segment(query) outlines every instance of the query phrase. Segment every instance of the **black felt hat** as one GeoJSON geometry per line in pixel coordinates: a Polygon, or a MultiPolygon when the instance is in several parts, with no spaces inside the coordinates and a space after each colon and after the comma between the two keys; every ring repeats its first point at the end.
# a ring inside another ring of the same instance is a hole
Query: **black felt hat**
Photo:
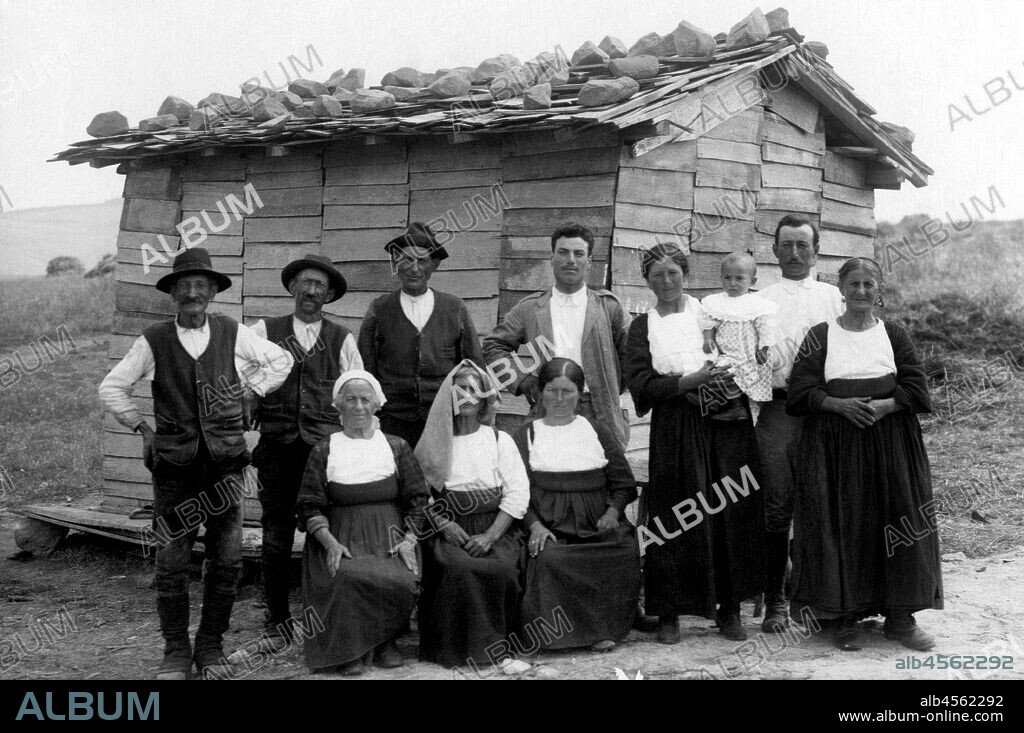
{"type": "Polygon", "coordinates": [[[443,260],[450,257],[444,246],[440,245],[433,231],[425,224],[421,222],[412,222],[406,232],[391,240],[384,245],[385,251],[391,254],[396,250],[412,246],[430,250],[431,258],[437,260],[443,260]]]}
{"type": "Polygon", "coordinates": [[[341,273],[327,257],[317,254],[307,254],[301,259],[291,262],[284,267],[281,274],[282,285],[287,289],[294,276],[304,269],[311,268],[317,269],[325,273],[329,280],[331,288],[334,292],[334,297],[326,302],[333,302],[343,297],[347,290],[347,282],[341,273]]]}
{"type": "Polygon", "coordinates": [[[170,293],[174,284],[179,278],[187,275],[199,273],[207,275],[215,281],[219,292],[223,292],[231,287],[232,282],[229,277],[214,270],[209,252],[204,248],[196,247],[182,251],[175,256],[172,272],[160,278],[156,284],[157,289],[165,293],[170,293]]]}

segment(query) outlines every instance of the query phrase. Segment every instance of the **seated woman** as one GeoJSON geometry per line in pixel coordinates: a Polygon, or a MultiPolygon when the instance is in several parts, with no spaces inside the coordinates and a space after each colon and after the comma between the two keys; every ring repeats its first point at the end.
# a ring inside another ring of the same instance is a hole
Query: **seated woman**
{"type": "MultiPolygon", "coordinates": [[[[687,257],[676,245],[665,242],[642,252],[641,272],[658,301],[656,307],[634,319],[629,329],[625,375],[639,416],[651,412],[648,486],[641,498],[643,527],[645,608],[659,617],[658,641],[669,645],[680,642],[678,615],[694,615],[715,618],[721,635],[738,642],[748,638],[740,617],[740,600],[759,594],[763,588],[763,505],[760,492],[751,490],[749,495],[734,494],[729,485],[746,487],[746,476],[759,472],[751,420],[721,420],[727,415],[715,414],[703,420],[696,395],[728,376],[726,370],[713,364],[704,352],[701,328],[704,315],[700,301],[684,292],[689,269],[687,257]]],[[[748,417],[745,405],[740,416],[748,417]]]]}
{"type": "Polygon", "coordinates": [[[530,495],[525,468],[511,436],[488,427],[493,418],[495,395],[489,375],[472,361],[464,360],[448,374],[435,398],[415,453],[429,486],[438,491],[437,500],[428,509],[433,525],[443,524],[441,532],[428,540],[424,549],[423,589],[419,606],[420,658],[450,667],[468,664],[482,665],[499,661],[510,644],[502,642],[518,628],[520,587],[519,573],[522,545],[517,521],[525,515],[530,495]]]}
{"type": "Polygon", "coordinates": [[[376,379],[366,371],[352,370],[341,375],[334,386],[334,404],[340,411],[343,430],[320,441],[311,451],[297,500],[298,525],[307,532],[302,567],[303,606],[312,609],[326,629],[304,640],[305,661],[312,671],[340,667],[341,674],[358,675],[364,670],[364,657],[387,669],[403,664],[394,639],[405,630],[416,602],[418,569],[416,537],[422,530],[429,493],[418,464],[407,442],[374,429],[373,416],[386,400],[376,379]],[[407,529],[401,541],[393,545],[392,535],[402,536],[402,527],[407,529]]]}
{"type": "Polygon", "coordinates": [[[834,641],[839,650],[858,650],[858,619],[884,612],[884,635],[922,652],[933,647],[933,638],[917,627],[912,613],[925,609],[943,607],[940,554],[933,512],[930,468],[917,414],[931,411],[925,373],[908,334],[897,324],[879,319],[874,314],[882,281],[881,270],[873,260],[852,258],[839,270],[839,286],[847,308],[835,321],[818,324],[809,331],[793,366],[786,412],[808,416],[799,443],[803,470],[796,484],[794,536],[793,609],[808,607],[817,618],[834,621],[834,641]]]}
{"type": "Polygon", "coordinates": [[[570,359],[558,357],[546,363],[538,372],[543,415],[516,431],[515,440],[527,469],[532,499],[523,523],[529,531],[528,556],[523,607],[524,632],[533,638],[522,645],[531,649],[560,649],[591,645],[594,651],[609,651],[628,634],[635,616],[639,596],[640,561],[635,529],[624,517],[624,508],[638,497],[635,479],[612,427],[574,414],[584,383],[583,369],[570,359]]]}

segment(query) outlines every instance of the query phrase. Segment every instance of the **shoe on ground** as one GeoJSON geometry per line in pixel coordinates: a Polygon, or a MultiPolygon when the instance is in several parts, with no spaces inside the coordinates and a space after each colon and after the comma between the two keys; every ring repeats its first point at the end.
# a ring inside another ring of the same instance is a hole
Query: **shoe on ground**
{"type": "Polygon", "coordinates": [[[362,657],[341,665],[337,669],[337,673],[343,676],[353,677],[363,675],[365,668],[362,657]]]}
{"type": "Polygon", "coordinates": [[[659,617],[656,640],[660,643],[667,644],[678,644],[681,638],[678,623],[678,617],[672,616],[659,617]]]}
{"type": "Polygon", "coordinates": [[[834,624],[833,641],[835,647],[841,651],[858,651],[862,649],[859,626],[855,617],[851,616],[846,616],[835,620],[834,624]]]}
{"type": "Polygon", "coordinates": [[[903,646],[916,651],[929,651],[935,646],[935,639],[918,627],[914,618],[910,613],[887,616],[884,626],[884,634],[887,639],[899,641],[903,646]]]}
{"type": "Polygon", "coordinates": [[[223,679],[232,677],[234,668],[228,660],[220,646],[217,646],[195,651],[194,660],[200,679],[223,679]]]}
{"type": "Polygon", "coordinates": [[[155,679],[162,681],[188,680],[191,674],[192,662],[191,648],[180,649],[167,651],[155,674],[155,679]]]}
{"type": "Polygon", "coordinates": [[[761,628],[764,633],[787,633],[790,623],[788,609],[788,604],[785,597],[779,596],[767,599],[765,617],[762,622],[761,628]]]}
{"type": "Polygon", "coordinates": [[[590,650],[594,652],[603,653],[612,651],[616,646],[616,642],[612,640],[606,639],[597,642],[591,645],[590,650]]]}
{"type": "Polygon", "coordinates": [[[378,666],[385,669],[391,669],[403,666],[403,660],[401,655],[394,640],[392,639],[378,646],[374,654],[374,663],[378,666]]]}
{"type": "Polygon", "coordinates": [[[645,615],[638,606],[633,623],[633,629],[643,633],[653,633],[657,631],[659,627],[659,621],[658,617],[645,615]]]}
{"type": "Polygon", "coordinates": [[[719,619],[719,632],[726,638],[733,641],[747,641],[748,635],[742,623],[738,613],[728,613],[722,615],[719,619]]]}

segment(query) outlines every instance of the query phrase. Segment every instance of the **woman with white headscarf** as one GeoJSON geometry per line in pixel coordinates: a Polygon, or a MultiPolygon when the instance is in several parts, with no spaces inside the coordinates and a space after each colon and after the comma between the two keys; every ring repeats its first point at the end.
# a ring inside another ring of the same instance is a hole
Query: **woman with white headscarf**
{"type": "Polygon", "coordinates": [[[525,514],[531,497],[525,468],[511,435],[490,428],[496,392],[489,374],[467,358],[454,368],[440,385],[415,452],[428,484],[436,491],[436,500],[427,510],[438,530],[424,546],[423,590],[418,614],[421,659],[450,667],[496,663],[508,655],[507,635],[517,630],[519,615],[519,567],[522,549],[518,522],[525,514]]]}
{"type": "Polygon", "coordinates": [[[369,660],[384,668],[401,667],[402,659],[394,640],[405,630],[416,600],[419,569],[416,538],[423,529],[424,509],[430,496],[418,463],[405,440],[382,433],[374,424],[373,416],[386,401],[380,386],[371,373],[354,369],[341,375],[334,386],[334,403],[340,412],[343,429],[322,440],[311,450],[297,502],[299,524],[308,534],[303,557],[303,607],[311,609],[325,628],[304,641],[305,660],[310,669],[327,671],[336,668],[344,675],[359,675],[369,660]]]}

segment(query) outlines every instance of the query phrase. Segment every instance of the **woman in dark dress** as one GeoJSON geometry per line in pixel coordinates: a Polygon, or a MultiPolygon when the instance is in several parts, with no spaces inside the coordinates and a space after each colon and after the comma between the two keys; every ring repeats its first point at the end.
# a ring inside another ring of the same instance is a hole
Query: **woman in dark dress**
{"type": "Polygon", "coordinates": [[[334,388],[335,404],[341,414],[343,430],[320,441],[311,452],[297,500],[298,525],[307,532],[302,567],[303,606],[312,609],[325,629],[304,641],[305,660],[311,670],[327,670],[338,667],[341,674],[359,675],[368,660],[388,669],[403,664],[394,639],[405,630],[416,602],[418,567],[416,538],[423,528],[425,506],[430,496],[419,467],[407,442],[376,430],[372,416],[386,400],[376,379],[366,371],[352,370],[339,376],[334,388]],[[391,536],[403,537],[396,544],[391,536]]]}
{"type": "Polygon", "coordinates": [[[589,645],[594,651],[608,651],[625,638],[632,626],[639,598],[640,562],[634,527],[624,518],[624,510],[637,496],[635,479],[612,428],[574,413],[585,384],[582,370],[573,360],[557,357],[543,365],[537,373],[544,415],[518,429],[514,437],[529,476],[531,499],[524,523],[529,533],[522,620],[530,649],[562,649],[589,645]]]}
{"type": "Polygon", "coordinates": [[[519,452],[510,435],[490,427],[496,394],[489,375],[472,361],[464,360],[447,375],[436,395],[415,454],[437,499],[427,510],[441,528],[424,545],[423,589],[419,606],[420,658],[450,667],[470,664],[477,666],[500,662],[512,643],[502,641],[518,629],[520,596],[519,569],[523,546],[518,522],[525,514],[530,498],[529,482],[519,452]]]}
{"type": "Polygon", "coordinates": [[[930,469],[917,414],[931,410],[924,370],[907,333],[898,324],[881,321],[874,313],[882,281],[880,267],[872,260],[856,258],[847,261],[839,271],[839,284],[847,309],[836,321],[818,324],[810,330],[795,362],[788,395],[787,413],[807,416],[800,443],[803,470],[796,487],[794,538],[793,609],[807,607],[818,619],[833,619],[836,647],[845,650],[859,649],[857,619],[884,612],[886,636],[916,650],[927,651],[935,641],[917,626],[912,613],[925,609],[943,607],[939,545],[934,520],[930,469]]]}
{"type": "Polygon", "coordinates": [[[703,350],[700,301],[683,293],[689,266],[686,257],[675,244],[660,244],[643,253],[642,272],[658,302],[655,308],[632,321],[627,342],[626,379],[639,416],[651,412],[649,483],[641,498],[641,544],[644,549],[644,592],[646,612],[659,617],[658,642],[673,644],[680,640],[678,615],[694,615],[716,619],[721,634],[734,641],[748,638],[739,616],[741,601],[763,591],[763,505],[756,481],[758,470],[755,440],[748,410],[744,409],[742,420],[723,420],[721,414],[703,418],[697,397],[702,386],[727,378],[727,371],[714,367],[703,350]]]}

